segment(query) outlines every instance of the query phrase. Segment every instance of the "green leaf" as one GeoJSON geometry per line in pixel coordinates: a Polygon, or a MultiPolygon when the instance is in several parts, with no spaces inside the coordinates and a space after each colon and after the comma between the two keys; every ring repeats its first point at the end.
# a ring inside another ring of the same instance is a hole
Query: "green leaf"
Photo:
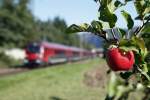
{"type": "Polygon", "coordinates": [[[81,32],[82,30],[80,27],[74,24],[70,26],[69,26],[66,31],[68,33],[72,33],[81,32]]]}
{"type": "Polygon", "coordinates": [[[125,21],[126,19],[128,29],[132,29],[134,25],[134,22],[130,14],[123,10],[122,12],[121,10],[123,17],[124,15],[125,21]]]}
{"type": "Polygon", "coordinates": [[[141,1],[139,0],[140,1],[136,0],[134,3],[137,13],[142,17],[143,16],[144,8],[144,1],[142,0],[141,1]]]}
{"type": "Polygon", "coordinates": [[[145,20],[146,20],[150,19],[150,14],[149,16],[145,16],[144,19],[145,20]]]}
{"type": "Polygon", "coordinates": [[[144,51],[145,51],[145,47],[146,49],[145,44],[145,43],[143,39],[142,38],[138,38],[134,36],[134,37],[131,38],[131,40],[132,44],[133,44],[138,47],[138,48],[143,50],[144,51]]]}
{"type": "Polygon", "coordinates": [[[147,73],[147,72],[144,71],[138,67],[137,66],[138,71],[144,76],[145,76],[145,78],[149,81],[150,81],[150,77],[149,76],[147,73]]]}
{"type": "Polygon", "coordinates": [[[74,24],[67,28],[66,32],[69,33],[74,33],[81,32],[85,32],[89,30],[90,27],[91,26],[85,23],[79,26],[74,24]]]}
{"type": "Polygon", "coordinates": [[[147,73],[148,71],[147,64],[146,63],[141,66],[143,67],[142,70],[147,73]]]}
{"type": "Polygon", "coordinates": [[[128,47],[129,46],[135,46],[133,45],[132,45],[130,41],[127,39],[121,39],[119,43],[119,47],[124,46],[128,47]]]}
{"type": "Polygon", "coordinates": [[[148,52],[146,46],[145,48],[145,43],[143,39],[143,38],[132,37],[131,39],[131,43],[136,46],[139,50],[140,52],[139,53],[143,60],[145,58],[148,52]]]}
{"type": "Polygon", "coordinates": [[[105,6],[109,5],[112,1],[113,0],[100,0],[100,4],[105,6]]]}
{"type": "Polygon", "coordinates": [[[125,30],[121,28],[117,28],[118,31],[121,36],[121,38],[125,38],[126,32],[125,30]]]}
{"type": "Polygon", "coordinates": [[[120,75],[123,79],[127,79],[134,73],[130,72],[121,72],[120,75]]]}
{"type": "Polygon", "coordinates": [[[139,16],[135,17],[135,20],[142,20],[143,18],[143,16],[137,15],[139,16]]]}
{"type": "Polygon", "coordinates": [[[145,49],[140,51],[140,55],[142,56],[143,62],[146,56],[147,56],[148,52],[147,48],[145,48],[145,49]]]}
{"type": "Polygon", "coordinates": [[[115,1],[113,0],[108,4],[107,5],[107,6],[110,12],[113,13],[114,13],[114,11],[118,9],[120,7],[124,5],[118,0],[115,1]]]}
{"type": "Polygon", "coordinates": [[[92,21],[91,24],[94,29],[98,32],[101,32],[103,27],[101,22],[99,21],[92,21]]]}
{"type": "Polygon", "coordinates": [[[114,4],[116,8],[117,8],[123,5],[122,2],[121,2],[118,0],[116,0],[114,4]]]}
{"type": "MultiPolygon", "coordinates": [[[[150,26],[149,28],[150,24],[150,23],[147,23],[143,28],[141,31],[142,33],[142,35],[146,35],[146,34],[148,35],[145,37],[149,38],[147,36],[149,36],[150,34],[150,26]]],[[[150,18],[150,17],[149,16],[149,18],[150,18]]]]}
{"type": "Polygon", "coordinates": [[[99,15],[100,13],[99,20],[106,22],[108,22],[111,29],[112,28],[115,26],[115,25],[117,21],[117,16],[115,14],[111,13],[107,6],[103,6],[103,4],[99,9],[99,15]]]}
{"type": "Polygon", "coordinates": [[[138,14],[138,18],[135,19],[141,19],[139,20],[143,19],[146,14],[150,13],[150,1],[148,0],[136,0],[134,3],[136,10],[138,14]]]}
{"type": "Polygon", "coordinates": [[[144,14],[146,14],[150,13],[150,7],[147,7],[144,12],[144,14]]]}
{"type": "Polygon", "coordinates": [[[134,53],[135,59],[135,64],[137,65],[141,64],[141,55],[140,57],[139,53],[134,53]]]}
{"type": "Polygon", "coordinates": [[[150,0],[146,0],[145,3],[144,8],[145,6],[145,9],[143,13],[145,14],[143,15],[149,14],[150,12],[150,0]]]}
{"type": "Polygon", "coordinates": [[[89,32],[87,31],[91,30],[92,27],[90,27],[92,26],[86,23],[84,23],[80,25],[80,29],[81,27],[83,31],[81,32],[89,32]]]}
{"type": "Polygon", "coordinates": [[[125,47],[127,46],[123,46],[119,47],[119,48],[125,51],[133,51],[138,52],[139,51],[135,46],[131,46],[125,47]]]}
{"type": "Polygon", "coordinates": [[[148,53],[146,46],[145,48],[145,43],[143,39],[142,38],[138,38],[134,36],[134,37],[131,38],[131,40],[123,39],[120,40],[119,45],[120,48],[126,51],[132,50],[140,53],[140,55],[143,59],[147,54],[147,51],[148,53]]]}
{"type": "MultiPolygon", "coordinates": [[[[121,100],[122,99],[123,100],[122,97],[127,95],[126,94],[126,93],[130,93],[134,88],[133,85],[129,84],[130,85],[126,85],[122,84],[122,85],[117,86],[116,97],[114,100],[121,100]]],[[[124,100],[125,100],[125,99],[124,98],[124,100]]]]}

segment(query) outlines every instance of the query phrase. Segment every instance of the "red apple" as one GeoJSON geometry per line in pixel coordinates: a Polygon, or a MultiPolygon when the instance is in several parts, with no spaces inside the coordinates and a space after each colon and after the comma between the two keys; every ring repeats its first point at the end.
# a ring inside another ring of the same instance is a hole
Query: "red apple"
{"type": "Polygon", "coordinates": [[[113,48],[109,49],[106,55],[106,60],[108,64],[108,65],[112,70],[117,71],[127,71],[133,68],[134,60],[134,53],[131,51],[129,51],[127,52],[118,48],[113,48]]]}

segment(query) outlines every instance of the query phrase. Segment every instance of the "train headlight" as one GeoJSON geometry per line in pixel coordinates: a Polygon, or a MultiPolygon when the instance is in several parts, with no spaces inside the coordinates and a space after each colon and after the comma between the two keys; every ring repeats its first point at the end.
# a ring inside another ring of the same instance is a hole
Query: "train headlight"
{"type": "Polygon", "coordinates": [[[37,63],[39,64],[43,62],[39,59],[37,59],[36,62],[37,63]]]}
{"type": "Polygon", "coordinates": [[[25,64],[30,62],[26,59],[24,61],[25,64]]]}

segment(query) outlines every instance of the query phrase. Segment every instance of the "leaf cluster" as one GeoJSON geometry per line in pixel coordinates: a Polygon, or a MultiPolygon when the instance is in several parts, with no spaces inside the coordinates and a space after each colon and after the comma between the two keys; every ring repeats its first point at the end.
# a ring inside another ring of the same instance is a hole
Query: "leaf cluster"
{"type": "Polygon", "coordinates": [[[150,54],[149,43],[150,33],[149,35],[150,29],[149,31],[150,13],[150,0],[94,0],[95,2],[99,4],[98,15],[98,20],[94,21],[89,24],[76,25],[74,24],[69,27],[67,31],[68,33],[81,32],[90,32],[94,34],[104,38],[109,45],[114,45],[114,43],[117,47],[126,51],[133,51],[135,56],[135,61],[133,69],[130,71],[124,72],[119,74],[120,76],[123,80],[123,82],[122,81],[118,83],[117,80],[116,76],[112,75],[111,74],[112,80],[112,82],[110,79],[110,83],[109,86],[110,86],[108,94],[106,98],[106,100],[126,100],[128,96],[123,95],[126,93],[128,94],[129,92],[134,91],[137,89],[139,84],[143,86],[145,87],[143,88],[149,88],[150,86],[150,62],[149,58],[150,54]],[[122,9],[121,14],[126,22],[127,26],[126,30],[115,26],[118,20],[116,13],[115,15],[116,10],[117,10],[127,5],[128,5],[128,1],[133,3],[136,10],[137,16],[136,18],[133,18],[133,15],[128,13],[128,11],[123,10],[122,9]],[[143,23],[140,26],[136,27],[134,27],[135,20],[139,20],[143,23]],[[130,83],[129,80],[131,76],[136,76],[135,80],[136,79],[134,83],[130,83]],[[109,25],[106,30],[104,27],[105,22],[109,25]],[[110,35],[111,33],[112,38],[108,39],[110,35]],[[130,88],[128,89],[126,91],[126,88],[130,88]],[[126,86],[124,83],[127,83],[126,86]],[[110,30],[111,32],[107,31],[110,30]]]}

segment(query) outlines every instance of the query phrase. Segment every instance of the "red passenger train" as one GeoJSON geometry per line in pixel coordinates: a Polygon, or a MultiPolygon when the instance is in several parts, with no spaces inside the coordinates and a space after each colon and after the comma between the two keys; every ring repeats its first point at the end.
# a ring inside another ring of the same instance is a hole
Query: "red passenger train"
{"type": "Polygon", "coordinates": [[[40,65],[45,64],[53,64],[65,62],[75,61],[88,58],[91,57],[92,57],[92,52],[84,49],[73,47],[68,46],[55,43],[41,42],[37,43],[31,43],[26,46],[25,51],[26,56],[25,60],[25,64],[36,64],[40,65]]]}

